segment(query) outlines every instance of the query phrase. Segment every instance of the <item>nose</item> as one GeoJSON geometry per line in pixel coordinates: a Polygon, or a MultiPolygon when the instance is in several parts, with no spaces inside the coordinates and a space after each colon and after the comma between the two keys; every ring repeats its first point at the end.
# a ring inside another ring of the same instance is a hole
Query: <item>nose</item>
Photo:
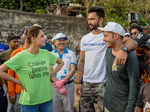
{"type": "Polygon", "coordinates": [[[18,41],[16,41],[15,44],[18,45],[18,41]]]}
{"type": "Polygon", "coordinates": [[[106,41],[106,37],[104,35],[103,41],[106,41]]]}

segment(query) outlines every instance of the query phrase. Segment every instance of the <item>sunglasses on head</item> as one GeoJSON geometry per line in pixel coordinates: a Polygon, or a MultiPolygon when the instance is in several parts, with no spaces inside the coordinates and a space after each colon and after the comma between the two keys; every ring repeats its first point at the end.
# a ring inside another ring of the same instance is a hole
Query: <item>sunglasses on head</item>
{"type": "Polygon", "coordinates": [[[133,32],[133,33],[130,34],[132,35],[137,35],[138,33],[137,32],[133,32]]]}
{"type": "Polygon", "coordinates": [[[25,26],[25,29],[23,34],[26,34],[29,28],[29,26],[25,26]]]}

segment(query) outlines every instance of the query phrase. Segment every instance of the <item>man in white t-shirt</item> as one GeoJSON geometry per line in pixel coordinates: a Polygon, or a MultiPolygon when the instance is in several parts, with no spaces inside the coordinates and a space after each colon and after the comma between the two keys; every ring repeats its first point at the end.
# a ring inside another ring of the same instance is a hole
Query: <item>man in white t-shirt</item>
{"type": "MultiPolygon", "coordinates": [[[[80,102],[80,111],[83,112],[95,112],[94,103],[98,104],[99,110],[100,112],[104,112],[104,105],[103,107],[104,99],[103,101],[104,93],[104,84],[106,80],[106,71],[105,67],[106,65],[105,54],[107,49],[106,46],[105,42],[103,40],[104,36],[102,31],[98,29],[100,28],[98,27],[102,27],[102,25],[104,18],[104,9],[100,7],[94,6],[96,7],[91,7],[88,11],[88,23],[91,30],[91,32],[85,35],[81,40],[81,44],[80,49],[81,49],[80,54],[80,56],[78,64],[77,71],[75,75],[76,79],[75,78],[75,83],[78,83],[76,90],[77,95],[81,95],[80,102]],[[82,87],[81,86],[80,82],[83,82],[82,87]]],[[[127,44],[127,48],[126,46],[123,46],[116,57],[115,62],[116,60],[116,64],[124,64],[126,60],[127,56],[127,51],[133,49],[134,49],[137,44],[137,43],[132,40],[127,40],[125,45],[127,44]]]]}

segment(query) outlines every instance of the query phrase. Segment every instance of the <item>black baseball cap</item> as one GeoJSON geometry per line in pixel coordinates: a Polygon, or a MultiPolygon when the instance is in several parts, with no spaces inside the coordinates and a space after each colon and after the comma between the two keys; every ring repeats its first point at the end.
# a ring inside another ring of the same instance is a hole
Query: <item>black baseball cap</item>
{"type": "Polygon", "coordinates": [[[20,37],[12,33],[10,34],[8,34],[7,42],[9,42],[14,39],[19,39],[20,37]]]}

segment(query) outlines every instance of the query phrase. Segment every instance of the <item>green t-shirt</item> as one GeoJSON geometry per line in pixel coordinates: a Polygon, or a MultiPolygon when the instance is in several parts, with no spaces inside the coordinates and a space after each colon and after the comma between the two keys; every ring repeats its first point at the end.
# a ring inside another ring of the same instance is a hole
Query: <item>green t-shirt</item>
{"type": "Polygon", "coordinates": [[[40,104],[48,101],[52,99],[52,88],[50,80],[50,68],[49,70],[50,65],[52,65],[56,64],[57,57],[48,51],[46,50],[40,49],[38,54],[36,55],[34,55],[25,50],[19,53],[12,58],[6,62],[4,64],[17,73],[22,83],[27,90],[28,91],[23,90],[20,96],[19,103],[25,105],[31,105],[40,104]]]}

